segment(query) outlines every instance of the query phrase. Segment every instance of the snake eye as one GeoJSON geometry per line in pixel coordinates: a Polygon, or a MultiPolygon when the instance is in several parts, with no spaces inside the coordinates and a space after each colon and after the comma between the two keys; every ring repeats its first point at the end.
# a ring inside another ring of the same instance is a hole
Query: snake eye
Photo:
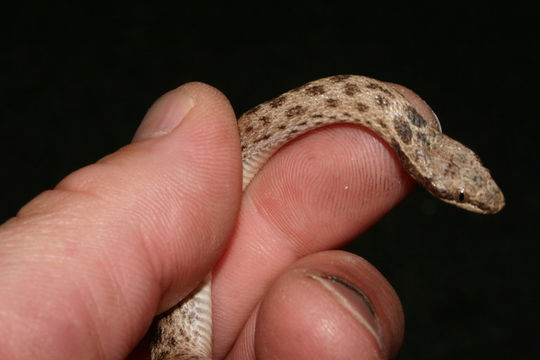
{"type": "Polygon", "coordinates": [[[464,189],[461,189],[459,194],[458,197],[459,202],[463,202],[465,199],[465,193],[464,189]]]}

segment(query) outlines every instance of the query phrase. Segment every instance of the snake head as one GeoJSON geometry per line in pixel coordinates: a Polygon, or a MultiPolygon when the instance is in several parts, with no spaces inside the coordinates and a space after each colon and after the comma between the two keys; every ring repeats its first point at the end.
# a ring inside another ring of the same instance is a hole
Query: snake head
{"type": "Polygon", "coordinates": [[[458,142],[445,136],[445,145],[440,148],[444,150],[439,154],[437,161],[433,161],[437,168],[429,179],[429,183],[425,185],[429,192],[446,202],[472,212],[484,214],[494,214],[500,211],[505,205],[504,195],[493,179],[488,169],[483,166],[479,158],[474,152],[458,142]]]}
{"type": "MultiPolygon", "coordinates": [[[[481,187],[477,186],[478,180],[473,178],[468,180],[464,179],[457,184],[453,183],[450,187],[446,187],[444,191],[444,196],[438,196],[444,201],[460,208],[473,212],[483,214],[494,214],[500,211],[505,205],[505,201],[502,192],[492,178],[488,178],[485,185],[481,187]]],[[[437,186],[439,195],[442,193],[440,184],[432,184],[432,186],[437,186]]]]}

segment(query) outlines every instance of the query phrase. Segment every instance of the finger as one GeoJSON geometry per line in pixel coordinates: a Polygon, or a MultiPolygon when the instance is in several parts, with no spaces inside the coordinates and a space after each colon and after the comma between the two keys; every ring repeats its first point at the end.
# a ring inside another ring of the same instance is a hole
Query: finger
{"type": "MultiPolygon", "coordinates": [[[[322,250],[340,247],[367,229],[404,198],[413,186],[413,181],[402,168],[393,150],[370,131],[360,126],[336,125],[313,131],[291,142],[274,155],[248,187],[244,196],[237,227],[227,250],[214,271],[213,299],[214,309],[214,356],[220,357],[227,353],[244,323],[277,274],[300,257],[322,250]]],[[[427,118],[434,120],[431,110],[427,107],[417,109],[427,118]]]]}
{"type": "Polygon", "coordinates": [[[295,263],[274,282],[262,301],[251,316],[229,356],[230,359],[353,359],[388,359],[396,356],[403,338],[404,317],[399,299],[390,285],[376,269],[360,257],[341,251],[327,251],[308,256],[295,263]]]}
{"type": "Polygon", "coordinates": [[[149,111],[136,136],[136,142],[99,161],[68,176],[54,190],[43,193],[23,208],[18,215],[0,228],[0,270],[1,306],[0,358],[18,358],[31,357],[63,359],[88,358],[123,358],[146,331],[154,315],[173,305],[206,275],[222,251],[233,228],[240,199],[240,155],[235,116],[226,98],[210,86],[195,83],[186,85],[163,96],[149,111]]]}

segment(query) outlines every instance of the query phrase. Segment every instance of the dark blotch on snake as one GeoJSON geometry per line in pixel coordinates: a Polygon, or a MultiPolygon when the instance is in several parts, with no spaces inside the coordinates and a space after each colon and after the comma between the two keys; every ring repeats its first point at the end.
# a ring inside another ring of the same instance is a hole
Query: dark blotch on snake
{"type": "Polygon", "coordinates": [[[417,132],[416,133],[416,138],[422,143],[427,146],[431,145],[430,144],[429,140],[426,138],[425,134],[419,131],[417,132]]]}
{"type": "Polygon", "coordinates": [[[265,125],[267,125],[270,121],[269,117],[267,116],[263,116],[259,118],[259,122],[260,121],[265,125]]]}
{"type": "Polygon", "coordinates": [[[285,95],[282,95],[269,102],[270,107],[273,108],[277,108],[283,105],[287,98],[285,95]]]}
{"type": "Polygon", "coordinates": [[[257,143],[261,141],[266,140],[270,138],[270,135],[265,135],[265,136],[258,138],[254,140],[254,143],[257,143]]]}
{"type": "Polygon", "coordinates": [[[338,106],[339,105],[339,101],[337,99],[329,98],[331,99],[327,99],[326,102],[329,107],[333,107],[333,108],[338,106]]]}
{"type": "Polygon", "coordinates": [[[340,82],[347,79],[351,77],[351,75],[336,75],[331,77],[328,79],[334,82],[340,82]]]}
{"type": "Polygon", "coordinates": [[[358,91],[359,93],[360,89],[356,84],[349,83],[346,83],[344,87],[344,93],[349,96],[354,96],[358,91]]]}
{"type": "Polygon", "coordinates": [[[412,133],[411,129],[406,121],[401,117],[398,116],[394,118],[394,128],[396,131],[398,135],[405,144],[409,144],[411,141],[412,137],[412,133]]]}
{"type": "Polygon", "coordinates": [[[410,122],[414,125],[420,128],[425,127],[427,123],[425,119],[417,112],[417,110],[409,106],[406,110],[407,117],[410,122]]]}
{"type": "Polygon", "coordinates": [[[369,110],[369,106],[366,105],[360,102],[357,102],[356,107],[359,112],[365,112],[369,110]]]}
{"type": "Polygon", "coordinates": [[[323,86],[317,85],[309,87],[305,90],[308,94],[314,96],[318,95],[322,95],[326,92],[323,86]]]}
{"type": "Polygon", "coordinates": [[[393,98],[395,97],[393,93],[387,89],[380,85],[375,83],[369,83],[366,87],[373,90],[378,90],[384,93],[390,97],[393,98]]]}
{"type": "Polygon", "coordinates": [[[376,103],[379,107],[384,108],[388,107],[389,103],[388,99],[385,96],[381,95],[376,95],[375,100],[376,103]]]}
{"type": "Polygon", "coordinates": [[[285,115],[290,118],[292,117],[299,116],[305,113],[305,108],[300,105],[297,105],[286,110],[285,115]]]}

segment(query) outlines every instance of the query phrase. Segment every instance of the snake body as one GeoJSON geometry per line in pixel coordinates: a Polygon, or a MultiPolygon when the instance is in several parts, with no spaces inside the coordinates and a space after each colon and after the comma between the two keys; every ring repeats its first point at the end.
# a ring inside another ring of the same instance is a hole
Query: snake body
{"type": "MultiPolygon", "coordinates": [[[[238,125],[242,149],[243,175],[243,190],[271,156],[284,144],[311,130],[336,123],[351,123],[367,127],[388,143],[395,151],[404,169],[433,196],[459,207],[476,213],[491,214],[500,211],[505,203],[503,194],[475,153],[460,143],[443,134],[439,127],[426,121],[398,88],[368,77],[352,75],[338,75],[311,82],[285,93],[250,110],[239,118],[238,125]]],[[[152,359],[212,359],[211,340],[212,336],[210,282],[209,278],[187,298],[157,321],[152,348],[152,359]]]]}

